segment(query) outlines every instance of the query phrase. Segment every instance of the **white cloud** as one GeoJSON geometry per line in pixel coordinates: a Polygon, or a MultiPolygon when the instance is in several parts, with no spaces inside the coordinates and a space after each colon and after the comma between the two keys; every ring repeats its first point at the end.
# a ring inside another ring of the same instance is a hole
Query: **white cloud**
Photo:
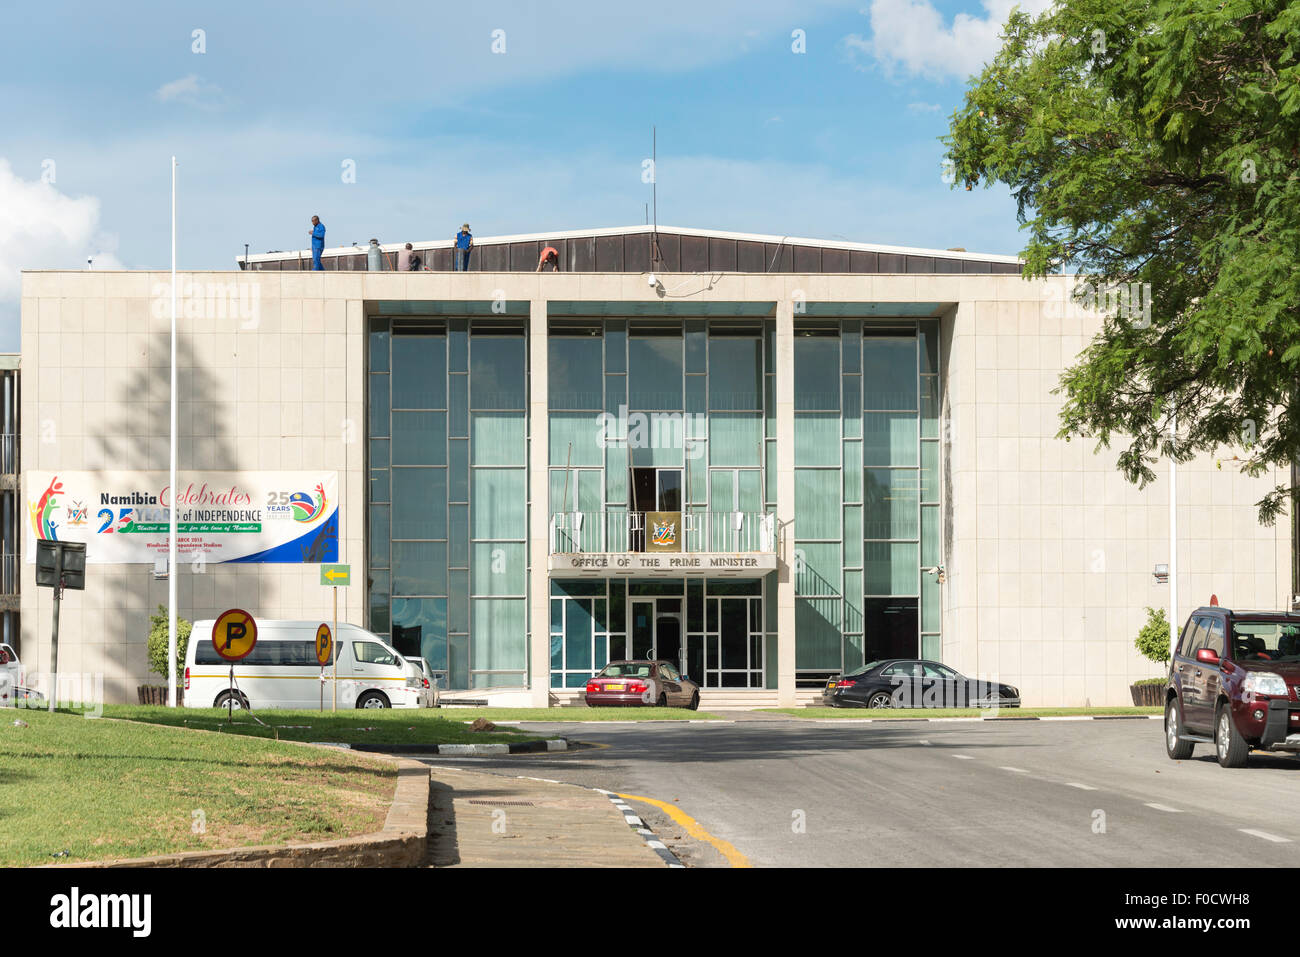
{"type": "Polygon", "coordinates": [[[938,112],[941,108],[939,104],[922,102],[912,102],[907,105],[907,109],[914,113],[931,113],[938,112]]]}
{"type": "Polygon", "coordinates": [[[982,17],[958,12],[949,26],[930,0],[872,0],[869,10],[871,37],[851,33],[842,41],[851,58],[864,54],[891,76],[899,72],[935,80],[955,79],[962,80],[980,72],[1001,46],[1001,32],[1013,7],[1018,6],[1028,13],[1038,14],[1051,6],[1055,0],[980,0],[986,14],[982,17]]]}
{"type": "Polygon", "coordinates": [[[13,301],[19,299],[21,283],[20,270],[26,268],[84,268],[86,257],[94,257],[96,268],[122,268],[116,253],[117,239],[100,231],[100,201],[92,196],[70,197],[60,192],[55,185],[37,180],[26,181],[14,173],[7,159],[0,157],[0,220],[0,301],[13,301]]]}
{"type": "Polygon", "coordinates": [[[155,91],[154,98],[163,103],[174,103],[206,109],[213,109],[222,106],[225,99],[220,87],[203,79],[194,73],[164,84],[155,91]]]}

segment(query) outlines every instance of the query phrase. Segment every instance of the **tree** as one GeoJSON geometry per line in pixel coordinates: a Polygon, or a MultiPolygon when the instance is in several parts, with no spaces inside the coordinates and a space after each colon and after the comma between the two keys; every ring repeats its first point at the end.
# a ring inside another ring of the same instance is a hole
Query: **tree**
{"type": "MultiPolygon", "coordinates": [[[[1040,277],[1060,268],[1085,274],[1075,299],[1097,301],[1100,290],[1136,290],[1149,283],[1150,315],[1119,308],[1060,381],[1065,398],[1058,437],[1093,437],[1099,450],[1124,437],[1117,464],[1128,480],[1143,486],[1155,478],[1151,465],[1157,453],[1181,461],[1229,445],[1243,449],[1242,472],[1257,476],[1300,457],[1300,155],[1300,4],[1275,0],[1069,0],[1034,18],[1016,9],[1006,25],[1003,48],[970,87],[943,140],[957,184],[1009,185],[1029,240],[1023,254],[1027,277],[1040,277]],[[1177,437],[1169,438],[1170,416],[1176,417],[1177,437]]],[[[1258,503],[1260,520],[1270,525],[1294,491],[1289,483],[1275,487],[1258,503]]]]}
{"type": "Polygon", "coordinates": [[[1135,647],[1147,659],[1160,664],[1168,663],[1170,656],[1170,629],[1168,619],[1163,609],[1158,610],[1147,606],[1147,620],[1139,632],[1135,640],[1135,647]]]}
{"type": "MultiPolygon", "coordinates": [[[[169,640],[168,613],[166,607],[160,604],[157,613],[150,616],[151,627],[148,639],[147,653],[151,671],[167,678],[169,674],[168,649],[169,640]]],[[[184,671],[187,647],[193,623],[177,617],[177,672],[179,676],[184,671]]]]}

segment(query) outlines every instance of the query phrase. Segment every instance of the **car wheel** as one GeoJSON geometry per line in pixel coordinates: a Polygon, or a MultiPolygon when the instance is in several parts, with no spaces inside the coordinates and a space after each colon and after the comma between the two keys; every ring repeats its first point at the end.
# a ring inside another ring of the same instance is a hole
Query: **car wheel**
{"type": "Polygon", "coordinates": [[[378,692],[367,692],[358,699],[356,706],[359,709],[379,709],[391,707],[390,703],[386,696],[378,692]]]}
{"type": "Polygon", "coordinates": [[[1216,717],[1216,726],[1215,743],[1218,760],[1221,766],[1227,768],[1237,768],[1245,765],[1249,751],[1249,747],[1246,741],[1237,730],[1232,719],[1230,708],[1226,706],[1221,706],[1216,717]]]}
{"type": "Polygon", "coordinates": [[[693,694],[689,704],[689,710],[698,711],[700,700],[700,696],[698,690],[693,693],[693,694]]]}
{"type": "Polygon", "coordinates": [[[892,701],[889,693],[881,691],[874,694],[868,700],[867,707],[872,709],[889,708],[892,706],[892,701]]]}
{"type": "Polygon", "coordinates": [[[659,707],[667,707],[667,698],[665,693],[661,693],[656,701],[656,705],[659,707]]]}
{"type": "Polygon", "coordinates": [[[1172,760],[1184,760],[1191,757],[1195,746],[1193,742],[1182,737],[1183,731],[1179,703],[1177,697],[1171,697],[1167,703],[1165,713],[1165,735],[1167,754],[1172,760]]]}
{"type": "Polygon", "coordinates": [[[219,708],[228,708],[232,702],[235,709],[248,709],[248,703],[242,694],[237,692],[223,691],[217,697],[214,703],[214,707],[219,708]]]}

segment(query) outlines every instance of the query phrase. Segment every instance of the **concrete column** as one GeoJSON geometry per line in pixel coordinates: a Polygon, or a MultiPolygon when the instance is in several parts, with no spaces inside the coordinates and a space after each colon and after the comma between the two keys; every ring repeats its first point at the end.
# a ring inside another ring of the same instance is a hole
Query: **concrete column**
{"type": "Polygon", "coordinates": [[[530,301],[528,336],[530,361],[529,428],[529,496],[530,506],[529,529],[529,591],[530,613],[529,669],[530,704],[534,707],[547,707],[549,702],[549,526],[548,421],[547,312],[545,299],[535,298],[530,301]]]}
{"type": "Polygon", "coordinates": [[[795,605],[794,542],[795,496],[794,489],[794,402],[793,303],[788,297],[777,303],[775,352],[776,370],[777,501],[777,517],[781,530],[778,552],[777,621],[777,690],[779,707],[790,707],[795,705],[795,605]]]}

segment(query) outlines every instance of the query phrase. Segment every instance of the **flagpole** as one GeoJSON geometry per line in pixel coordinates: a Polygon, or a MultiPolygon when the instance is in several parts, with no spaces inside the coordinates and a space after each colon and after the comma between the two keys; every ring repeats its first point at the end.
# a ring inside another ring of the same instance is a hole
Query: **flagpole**
{"type": "Polygon", "coordinates": [[[171,283],[170,402],[169,496],[168,575],[168,707],[176,707],[177,671],[177,535],[178,531],[177,510],[177,364],[176,341],[177,326],[176,252],[176,157],[172,156],[171,212],[171,283]]]}
{"type": "Polygon", "coordinates": [[[1177,465],[1174,453],[1174,444],[1176,440],[1176,416],[1171,414],[1169,428],[1171,451],[1169,462],[1170,495],[1169,500],[1169,551],[1170,609],[1169,613],[1170,633],[1170,654],[1176,648],[1181,623],[1178,617],[1178,572],[1177,549],[1177,465]]]}

